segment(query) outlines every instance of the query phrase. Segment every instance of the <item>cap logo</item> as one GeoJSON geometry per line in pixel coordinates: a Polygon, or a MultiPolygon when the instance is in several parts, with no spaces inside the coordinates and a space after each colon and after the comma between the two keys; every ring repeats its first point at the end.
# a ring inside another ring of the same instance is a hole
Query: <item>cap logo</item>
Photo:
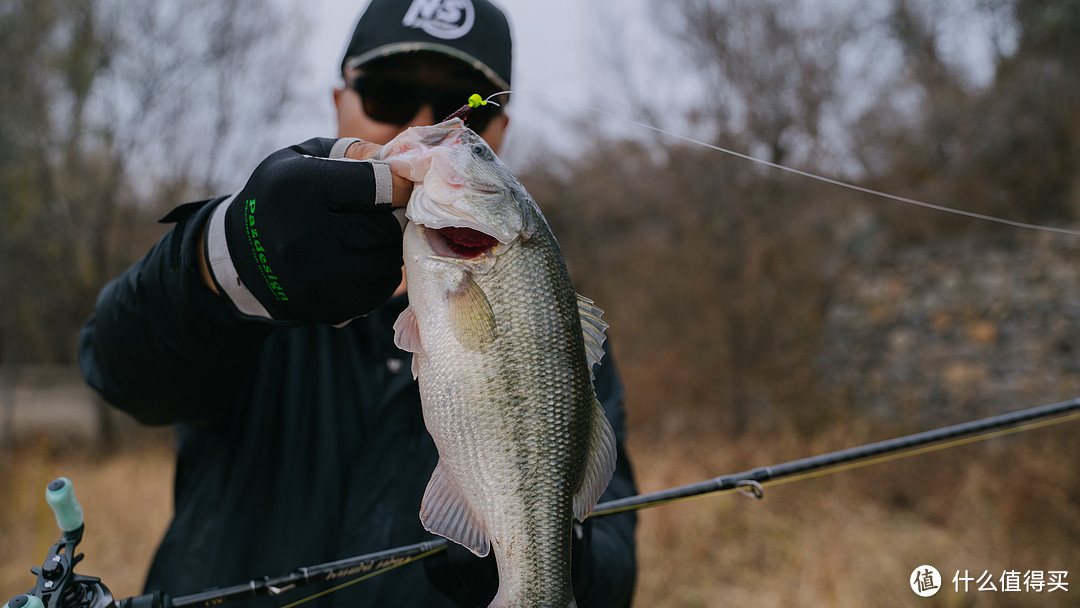
{"type": "Polygon", "coordinates": [[[431,36],[446,40],[456,39],[466,35],[472,29],[475,18],[475,11],[471,0],[414,0],[402,20],[403,26],[420,29],[431,36]]]}

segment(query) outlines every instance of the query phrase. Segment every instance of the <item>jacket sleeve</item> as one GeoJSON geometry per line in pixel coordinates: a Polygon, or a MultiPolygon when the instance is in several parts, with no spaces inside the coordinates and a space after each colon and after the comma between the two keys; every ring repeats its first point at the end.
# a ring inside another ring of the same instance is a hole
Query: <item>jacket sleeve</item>
{"type": "Polygon", "coordinates": [[[202,229],[216,200],[181,205],[162,220],[176,225],[141,259],[100,291],[94,312],[82,329],[78,358],[86,381],[109,402],[146,424],[197,423],[210,421],[233,396],[271,326],[240,320],[228,304],[203,284],[196,261],[202,229]]]}
{"type": "MultiPolygon", "coordinates": [[[[208,216],[225,197],[182,205],[171,212],[161,221],[175,226],[141,259],[101,290],[93,313],[82,329],[78,357],[86,382],[111,403],[146,424],[207,423],[224,413],[242,388],[259,355],[263,341],[274,326],[244,318],[223,298],[216,295],[201,280],[197,258],[208,216]]],[[[314,139],[293,148],[299,153],[323,157],[330,155],[335,139],[314,139]]],[[[375,171],[366,170],[371,186],[356,195],[375,197],[375,171]]]]}
{"type": "MultiPolygon", "coordinates": [[[[585,520],[584,532],[589,538],[581,555],[575,555],[573,584],[580,608],[622,608],[630,606],[636,577],[636,543],[635,539],[636,515],[633,511],[619,514],[585,520]]],[[[617,439],[617,461],[614,475],[600,502],[636,495],[637,490],[629,460],[625,449],[626,423],[623,387],[609,349],[608,354],[600,365],[595,368],[596,374],[594,384],[598,398],[612,424],[617,439]]]]}

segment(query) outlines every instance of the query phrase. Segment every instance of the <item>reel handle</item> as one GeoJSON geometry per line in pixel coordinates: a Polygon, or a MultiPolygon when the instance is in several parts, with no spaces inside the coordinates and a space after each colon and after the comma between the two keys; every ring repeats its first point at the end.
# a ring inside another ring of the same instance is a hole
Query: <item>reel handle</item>
{"type": "Polygon", "coordinates": [[[44,608],[44,605],[38,596],[22,594],[14,597],[8,603],[4,604],[3,608],[44,608]]]}
{"type": "Polygon", "coordinates": [[[84,526],[84,513],[81,505],[76,498],[72,482],[67,477],[60,477],[48,484],[46,491],[46,501],[55,514],[58,527],[65,533],[73,532],[84,526]]]}

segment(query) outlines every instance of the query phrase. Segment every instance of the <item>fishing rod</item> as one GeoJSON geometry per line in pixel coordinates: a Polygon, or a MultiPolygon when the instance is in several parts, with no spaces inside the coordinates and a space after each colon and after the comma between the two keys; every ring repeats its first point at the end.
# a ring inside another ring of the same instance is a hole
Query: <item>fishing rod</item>
{"type": "MultiPolygon", "coordinates": [[[[604,517],[702,496],[734,491],[760,499],[764,496],[763,486],[784,483],[915,455],[1061,423],[1080,418],[1080,398],[1027,409],[805,458],[654,492],[604,502],[597,505],[588,517],[604,517]]],[[[431,556],[445,549],[450,542],[445,539],[435,539],[428,542],[356,557],[338,562],[344,567],[361,567],[368,578],[382,573],[375,564],[381,559],[393,562],[386,570],[431,556]]],[[[282,608],[293,608],[305,599],[282,608]]]]}
{"type": "Polygon", "coordinates": [[[735,490],[759,499],[763,497],[763,485],[809,478],[944,449],[956,446],[1060,423],[1080,418],[1080,398],[953,425],[765,467],[646,494],[613,500],[598,505],[590,516],[603,516],[650,507],[705,495],[735,490]],[[1042,422],[1032,422],[1041,419],[1049,419],[1042,422]],[[967,439],[952,441],[962,437],[967,439]]]}
{"type": "MultiPolygon", "coordinates": [[[[49,483],[46,498],[64,535],[50,551],[43,566],[31,570],[38,575],[38,584],[31,592],[13,597],[3,608],[180,608],[209,607],[245,598],[278,595],[306,585],[343,580],[340,584],[281,608],[290,608],[390,570],[428,557],[445,549],[450,541],[442,538],[297,569],[283,575],[252,580],[241,584],[174,597],[162,592],[115,600],[99,579],[75,574],[72,569],[83,557],[73,553],[83,534],[83,514],[69,480],[61,478],[49,483]]],[[[791,482],[940,450],[1080,419],[1080,398],[1031,408],[768,466],[658,491],[604,502],[597,505],[589,517],[604,517],[702,496],[735,491],[760,499],[764,496],[764,486],[791,482]]]]}

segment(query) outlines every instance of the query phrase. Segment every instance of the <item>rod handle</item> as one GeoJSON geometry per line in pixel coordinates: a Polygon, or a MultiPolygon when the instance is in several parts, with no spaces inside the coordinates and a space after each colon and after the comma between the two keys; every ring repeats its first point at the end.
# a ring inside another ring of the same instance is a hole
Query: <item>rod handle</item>
{"type": "Polygon", "coordinates": [[[46,501],[55,514],[58,527],[65,532],[72,532],[83,526],[84,520],[84,512],[75,495],[72,482],[65,477],[60,477],[49,483],[46,492],[46,501]]]}

